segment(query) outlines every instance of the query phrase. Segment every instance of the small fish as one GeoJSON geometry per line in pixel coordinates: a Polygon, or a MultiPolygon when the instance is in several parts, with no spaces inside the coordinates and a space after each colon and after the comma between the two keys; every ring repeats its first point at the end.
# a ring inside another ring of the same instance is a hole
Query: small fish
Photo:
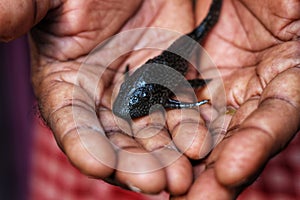
{"type": "MultiPolygon", "coordinates": [[[[167,109],[172,109],[189,108],[202,105],[210,101],[208,100],[204,100],[192,103],[182,102],[172,99],[176,88],[181,87],[186,80],[183,80],[188,68],[188,62],[185,58],[189,57],[192,53],[196,46],[197,42],[191,43],[191,38],[200,43],[215,24],[217,23],[222,4],[222,0],[213,0],[207,15],[200,25],[191,32],[179,38],[168,48],[159,55],[149,60],[135,71],[132,75],[126,77],[125,81],[121,85],[120,90],[114,103],[112,111],[117,116],[127,120],[149,115],[150,108],[153,112],[153,106],[160,105],[167,109]]],[[[192,87],[197,88],[205,86],[209,80],[198,79],[188,80],[188,81],[192,87]]],[[[125,71],[128,72],[128,65],[125,71]]]]}

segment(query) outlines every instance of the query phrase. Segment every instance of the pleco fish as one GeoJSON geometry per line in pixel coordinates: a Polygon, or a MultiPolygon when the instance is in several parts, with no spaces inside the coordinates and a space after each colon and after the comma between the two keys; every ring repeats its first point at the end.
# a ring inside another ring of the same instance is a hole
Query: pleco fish
{"type": "MultiPolygon", "coordinates": [[[[183,82],[181,77],[185,75],[188,69],[188,62],[185,58],[190,57],[197,44],[198,43],[189,41],[196,41],[201,43],[207,34],[216,23],[218,20],[222,4],[222,0],[213,0],[207,15],[200,25],[191,32],[179,38],[168,48],[159,55],[149,60],[135,71],[132,75],[126,77],[125,81],[121,85],[120,90],[113,105],[113,113],[118,116],[126,120],[141,117],[149,114],[150,108],[153,110],[153,106],[158,104],[165,108],[173,109],[176,108],[188,108],[202,105],[208,102],[210,100],[204,100],[192,103],[182,102],[172,99],[175,89],[182,85],[183,82]]],[[[197,88],[205,86],[208,80],[198,79],[188,80],[188,81],[192,87],[197,88]]],[[[126,70],[128,72],[128,66],[126,70]]]]}

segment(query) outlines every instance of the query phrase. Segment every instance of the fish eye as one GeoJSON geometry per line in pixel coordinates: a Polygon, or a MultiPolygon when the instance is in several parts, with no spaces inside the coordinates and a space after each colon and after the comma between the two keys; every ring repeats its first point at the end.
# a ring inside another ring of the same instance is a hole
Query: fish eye
{"type": "Polygon", "coordinates": [[[149,96],[149,92],[147,91],[145,91],[141,93],[141,97],[144,98],[148,96],[149,96]]]}
{"type": "Polygon", "coordinates": [[[132,104],[136,104],[138,101],[139,100],[137,96],[134,96],[130,98],[130,103],[132,104]]]}

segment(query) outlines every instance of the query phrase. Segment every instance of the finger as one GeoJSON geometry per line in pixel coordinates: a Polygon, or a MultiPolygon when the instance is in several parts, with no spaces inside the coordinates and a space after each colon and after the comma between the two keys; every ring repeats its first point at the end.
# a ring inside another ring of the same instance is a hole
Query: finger
{"type": "MultiPolygon", "coordinates": [[[[193,159],[197,159],[202,158],[207,155],[208,152],[212,149],[213,143],[212,137],[207,128],[205,122],[202,118],[197,110],[193,109],[181,109],[179,110],[171,110],[167,112],[167,124],[176,147],[188,157],[193,159]]],[[[208,105],[203,105],[200,109],[207,106],[208,105]]]]}
{"type": "Polygon", "coordinates": [[[152,152],[154,153],[154,154],[165,167],[165,171],[167,180],[167,189],[166,187],[167,192],[171,195],[181,195],[186,193],[191,185],[193,180],[192,166],[187,158],[179,152],[178,152],[173,149],[169,149],[163,148],[162,150],[152,152]]]}
{"type": "Polygon", "coordinates": [[[300,77],[300,68],[292,68],[283,72],[270,82],[263,93],[258,107],[238,128],[233,131],[234,135],[232,136],[225,142],[224,147],[216,163],[216,175],[219,181],[225,185],[239,185],[249,181],[266,162],[269,159],[284,148],[293,137],[299,128],[300,114],[300,93],[299,89],[300,77]]]}
{"type": "MultiPolygon", "coordinates": [[[[73,63],[61,63],[59,67],[53,64],[33,69],[33,80],[35,93],[39,101],[40,110],[42,116],[53,132],[57,142],[73,164],[81,171],[87,175],[100,178],[104,178],[111,175],[116,164],[116,155],[105,135],[95,111],[95,102],[87,90],[79,86],[76,72],[79,66],[73,63]]],[[[94,84],[94,77],[90,76],[90,82],[85,82],[84,86],[98,85],[94,84]]],[[[101,94],[102,87],[98,87],[97,93],[101,94]]]]}
{"type": "Polygon", "coordinates": [[[99,178],[103,178],[109,176],[113,171],[116,160],[115,153],[106,137],[102,128],[99,123],[97,116],[93,107],[92,101],[85,101],[89,98],[84,91],[78,92],[74,95],[72,87],[67,84],[60,83],[56,86],[52,87],[50,91],[45,92],[45,96],[42,97],[41,105],[43,114],[48,124],[51,128],[59,145],[71,161],[79,170],[88,175],[99,178]]]}
{"type": "Polygon", "coordinates": [[[149,151],[153,151],[159,148],[161,148],[167,145],[171,145],[172,141],[171,140],[168,132],[166,128],[165,127],[165,118],[162,113],[158,111],[158,112],[151,113],[149,116],[147,116],[137,119],[132,122],[132,126],[133,134],[135,138],[143,147],[149,151]]]}
{"type": "Polygon", "coordinates": [[[132,148],[122,148],[118,153],[118,163],[117,170],[115,174],[116,179],[127,186],[134,191],[142,192],[146,193],[155,194],[160,192],[165,189],[166,185],[166,176],[164,171],[161,166],[160,162],[147,151],[141,147],[136,147],[132,148]]]}
{"type": "Polygon", "coordinates": [[[231,130],[234,130],[238,128],[247,118],[251,113],[257,109],[259,103],[259,99],[258,97],[254,97],[249,99],[240,106],[234,113],[227,130],[229,133],[226,135],[228,136],[232,135],[230,134],[231,130]]]}
{"type": "Polygon", "coordinates": [[[192,200],[203,199],[227,200],[234,199],[235,199],[237,193],[234,189],[230,189],[225,186],[220,184],[216,178],[214,172],[212,168],[207,170],[198,177],[189,191],[186,199],[192,200]]]}
{"type": "Polygon", "coordinates": [[[42,19],[51,8],[58,6],[59,1],[52,1],[48,0],[44,1],[17,1],[6,0],[1,2],[0,17],[0,41],[8,41],[18,37],[24,34],[29,31],[32,27],[42,19]]]}
{"type": "MultiPolygon", "coordinates": [[[[233,108],[231,107],[227,107],[225,111],[221,112],[219,112],[219,114],[209,125],[209,130],[212,136],[213,140],[213,147],[214,147],[220,143],[226,135],[227,133],[228,127],[232,119],[232,117],[235,113],[237,111],[233,108]]],[[[224,110],[223,108],[222,110],[224,110]]]]}
{"type": "Polygon", "coordinates": [[[177,150],[171,139],[169,134],[165,126],[165,122],[164,115],[160,112],[154,112],[148,116],[135,120],[132,125],[134,136],[136,141],[140,143],[144,148],[157,158],[164,170],[166,174],[166,189],[169,193],[174,194],[183,194],[187,191],[191,184],[192,180],[192,168],[190,163],[188,159],[179,152],[177,150]]]}
{"type": "Polygon", "coordinates": [[[130,189],[134,191],[146,193],[158,193],[166,188],[166,175],[159,160],[152,154],[147,151],[144,147],[133,138],[129,124],[124,120],[115,118],[111,111],[106,109],[107,110],[101,110],[99,114],[100,116],[100,120],[110,141],[116,149],[118,153],[118,161],[114,178],[120,183],[126,186],[130,189]]]}

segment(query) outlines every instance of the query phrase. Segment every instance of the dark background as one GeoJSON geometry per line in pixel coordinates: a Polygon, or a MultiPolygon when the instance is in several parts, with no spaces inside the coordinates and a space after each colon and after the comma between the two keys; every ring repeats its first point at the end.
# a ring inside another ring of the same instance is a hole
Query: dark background
{"type": "Polygon", "coordinates": [[[30,154],[30,145],[32,140],[31,129],[33,121],[33,117],[35,112],[33,106],[33,97],[30,82],[30,65],[28,47],[26,36],[25,36],[8,43],[0,43],[0,92],[1,96],[0,101],[0,157],[1,161],[0,166],[0,200],[22,200],[27,199],[28,189],[29,168],[30,154]]]}

